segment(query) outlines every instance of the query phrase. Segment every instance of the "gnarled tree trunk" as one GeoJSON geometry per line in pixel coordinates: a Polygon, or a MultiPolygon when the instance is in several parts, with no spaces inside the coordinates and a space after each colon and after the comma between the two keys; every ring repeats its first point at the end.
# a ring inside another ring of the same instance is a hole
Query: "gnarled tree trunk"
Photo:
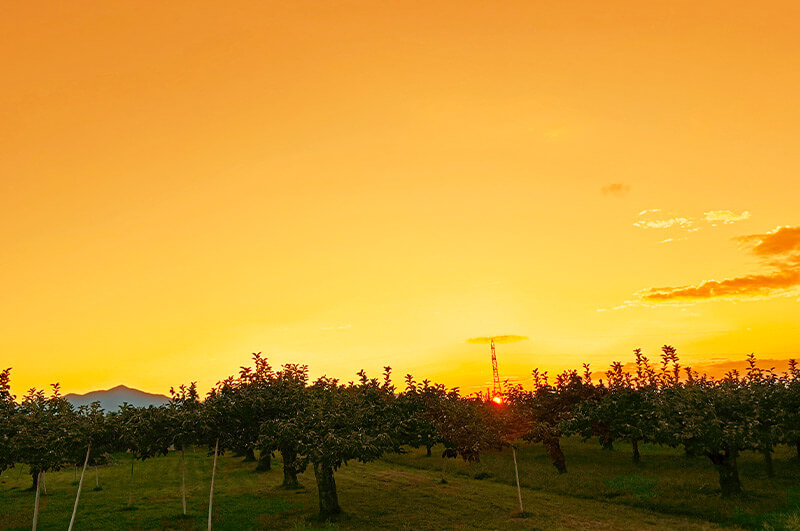
{"type": "Polygon", "coordinates": [[[601,445],[604,450],[613,450],[613,437],[610,430],[608,425],[604,423],[598,422],[592,422],[592,432],[598,436],[599,441],[601,445]]]}
{"type": "Polygon", "coordinates": [[[426,445],[426,457],[431,457],[432,455],[432,446],[430,445],[426,445]]]}
{"type": "Polygon", "coordinates": [[[244,462],[255,462],[256,460],[255,452],[253,447],[248,447],[245,453],[244,462]]]}
{"type": "Polygon", "coordinates": [[[300,486],[297,479],[296,460],[296,453],[293,449],[287,448],[283,448],[281,452],[283,463],[283,480],[282,487],[288,489],[298,489],[300,486]]]}
{"type": "Polygon", "coordinates": [[[742,492],[735,455],[728,451],[727,452],[707,454],[717,469],[719,476],[719,481],[723,497],[730,497],[738,495],[742,492]]]}
{"type": "Polygon", "coordinates": [[[258,462],[256,469],[256,472],[266,472],[271,470],[271,451],[266,450],[262,450],[259,455],[258,462]]]}
{"type": "Polygon", "coordinates": [[[639,441],[636,439],[632,439],[631,442],[633,450],[633,462],[637,464],[640,463],[640,458],[639,445],[638,447],[639,441]]]}
{"type": "Polygon", "coordinates": [[[558,437],[549,437],[542,441],[547,453],[551,460],[554,467],[558,470],[559,474],[567,473],[565,458],[560,446],[560,442],[558,437]]]}
{"type": "Polygon", "coordinates": [[[334,476],[334,472],[332,467],[319,463],[314,463],[314,471],[318,488],[320,514],[320,518],[324,519],[328,519],[341,513],[341,509],[338,503],[338,498],[334,476]]]}
{"type": "Polygon", "coordinates": [[[765,467],[768,477],[772,478],[775,475],[774,470],[772,455],[773,450],[771,445],[762,449],[762,454],[764,457],[765,463],[765,467]]]}

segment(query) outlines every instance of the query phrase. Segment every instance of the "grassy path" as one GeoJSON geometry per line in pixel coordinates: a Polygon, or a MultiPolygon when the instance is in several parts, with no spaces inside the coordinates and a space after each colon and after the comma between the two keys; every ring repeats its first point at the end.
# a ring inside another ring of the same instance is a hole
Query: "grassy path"
{"type": "MultiPolygon", "coordinates": [[[[606,502],[618,507],[640,508],[664,515],[673,515],[757,529],[785,529],[800,530],[800,465],[792,449],[780,446],[775,453],[775,478],[767,476],[761,455],[747,451],[739,457],[739,469],[745,493],[740,499],[727,500],[720,497],[717,473],[706,457],[687,457],[679,450],[642,445],[642,464],[632,464],[630,445],[617,443],[615,451],[602,451],[596,441],[583,443],[575,439],[565,439],[562,443],[567,458],[568,474],[558,475],[541,445],[534,446],[524,445],[519,450],[520,477],[522,485],[536,492],[606,502]]],[[[480,463],[468,464],[460,460],[449,460],[447,464],[449,476],[459,478],[487,477],[483,481],[513,485],[514,475],[510,451],[484,454],[480,463]]],[[[441,458],[424,458],[424,451],[413,451],[406,454],[386,456],[385,460],[397,465],[432,471],[440,470],[441,458]]]]}

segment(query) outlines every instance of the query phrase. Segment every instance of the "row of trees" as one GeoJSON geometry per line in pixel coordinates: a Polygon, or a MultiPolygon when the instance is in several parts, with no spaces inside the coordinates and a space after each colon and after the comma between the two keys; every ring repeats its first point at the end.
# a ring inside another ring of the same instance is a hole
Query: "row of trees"
{"type": "MultiPolygon", "coordinates": [[[[283,488],[298,488],[298,475],[311,466],[318,487],[320,516],[326,519],[340,513],[334,473],[350,460],[371,461],[388,452],[402,452],[405,447],[426,447],[428,456],[435,445],[444,445],[443,458],[459,456],[473,462],[486,450],[497,450],[521,440],[543,444],[558,472],[566,472],[566,459],[558,442],[563,435],[579,434],[586,439],[596,436],[604,448],[612,449],[615,441],[631,441],[634,461],[640,460],[638,445],[644,442],[684,448],[688,454],[707,456],[718,469],[722,494],[727,497],[742,491],[735,460],[745,449],[762,452],[771,473],[771,453],[778,444],[796,444],[800,459],[800,370],[793,361],[787,374],[758,369],[752,355],[746,375],[731,373],[719,381],[681,367],[674,347],[664,346],[659,367],[655,366],[637,349],[632,373],[624,370],[622,363],[614,363],[604,379],[593,383],[591,370],[561,372],[551,383],[546,373],[533,370],[534,389],[510,385],[500,404],[480,394],[465,398],[455,389],[406,376],[405,389],[399,393],[391,381],[391,369],[387,367],[381,379],[368,378],[362,370],[355,381],[344,383],[324,376],[310,383],[306,365],[287,364],[277,371],[259,354],[253,354],[253,364],[215,385],[202,402],[194,384],[173,389],[168,406],[136,408],[127,405],[107,414],[96,405],[74,409],[54,386],[51,395],[32,389],[18,403],[11,393],[9,369],[0,373],[0,472],[16,463],[28,464],[37,498],[41,474],[64,467],[91,463],[112,452],[128,452],[131,457],[131,487],[129,503],[133,503],[134,462],[173,451],[180,452],[182,466],[186,447],[203,444],[214,457],[209,503],[210,527],[217,454],[229,451],[257,463],[256,470],[269,469],[275,451],[283,459],[283,488]]],[[[185,475],[181,474],[182,507],[186,514],[185,475]]]]}
{"type": "Polygon", "coordinates": [[[800,460],[800,367],[790,359],[789,370],[782,374],[758,368],[753,354],[748,357],[748,368],[744,375],[732,370],[719,380],[700,374],[688,367],[681,367],[676,349],[664,345],[659,366],[654,366],[637,348],[632,370],[627,372],[621,362],[615,362],[606,373],[606,380],[593,383],[588,364],[581,375],[574,371],[563,372],[551,383],[545,374],[533,371],[534,389],[529,391],[518,386],[510,388],[507,399],[520,422],[528,425],[523,439],[543,443],[555,467],[562,473],[566,472],[566,460],[558,442],[562,435],[581,435],[585,440],[596,436],[603,448],[612,449],[614,440],[631,442],[634,462],[640,462],[639,443],[649,443],[684,449],[687,455],[707,457],[718,471],[722,496],[734,496],[742,491],[736,459],[744,450],[763,453],[768,475],[773,476],[772,453],[779,444],[795,446],[800,460]]]}

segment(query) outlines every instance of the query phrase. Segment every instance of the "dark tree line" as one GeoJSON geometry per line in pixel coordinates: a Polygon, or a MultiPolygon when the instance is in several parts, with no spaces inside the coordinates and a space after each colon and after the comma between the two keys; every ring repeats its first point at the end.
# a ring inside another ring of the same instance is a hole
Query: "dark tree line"
{"type": "Polygon", "coordinates": [[[782,374],[758,368],[753,354],[748,357],[748,368],[744,375],[733,371],[718,379],[699,374],[689,367],[681,367],[676,349],[664,345],[659,366],[654,366],[637,348],[633,373],[625,372],[621,363],[615,362],[606,373],[606,380],[593,384],[588,366],[581,377],[576,371],[563,372],[552,385],[545,376],[534,371],[534,391],[514,389],[508,394],[512,405],[520,409],[531,425],[524,439],[543,443],[559,472],[566,472],[565,459],[557,443],[561,435],[577,434],[586,439],[596,436],[604,448],[611,448],[615,439],[631,442],[634,462],[640,462],[639,443],[645,442],[683,449],[687,455],[706,457],[717,470],[722,496],[738,495],[742,490],[736,459],[744,450],[763,453],[767,475],[773,475],[772,454],[777,444],[796,446],[800,460],[800,408],[800,371],[795,361],[790,360],[789,371],[782,374]]]}
{"type": "MultiPolygon", "coordinates": [[[[351,460],[370,462],[389,452],[403,452],[406,447],[424,447],[429,457],[435,445],[442,445],[442,482],[445,478],[447,457],[476,462],[484,452],[512,446],[519,440],[543,445],[559,474],[567,472],[567,460],[559,444],[562,436],[596,437],[604,449],[612,449],[615,440],[631,442],[634,462],[640,462],[640,442],[683,448],[688,455],[706,456],[718,472],[722,495],[731,496],[742,491],[736,461],[742,451],[762,452],[767,470],[772,475],[772,453],[777,445],[794,445],[800,459],[800,368],[793,360],[787,373],[758,369],[752,355],[746,374],[730,373],[718,380],[681,367],[675,349],[665,345],[655,366],[637,349],[632,373],[616,362],[596,384],[587,365],[581,371],[564,371],[551,381],[547,374],[533,370],[533,389],[509,386],[500,404],[480,395],[462,396],[458,390],[406,376],[404,390],[398,391],[391,381],[391,369],[386,366],[382,379],[369,378],[362,370],[356,380],[345,383],[324,376],[311,383],[306,365],[287,364],[275,371],[261,354],[254,354],[252,366],[242,367],[239,373],[215,384],[202,401],[194,384],[173,388],[168,406],[139,408],[124,405],[117,411],[105,413],[96,405],[74,409],[61,395],[57,383],[50,394],[32,389],[18,401],[10,392],[10,369],[0,372],[0,472],[19,463],[28,465],[37,501],[40,481],[46,473],[65,467],[100,463],[111,452],[128,452],[131,466],[129,504],[135,503],[135,462],[176,451],[181,455],[182,509],[186,514],[185,448],[201,444],[215,457],[228,451],[254,462],[254,471],[268,470],[276,453],[282,459],[283,489],[299,489],[298,475],[311,467],[316,482],[321,518],[331,518],[341,511],[334,474],[351,460]]],[[[209,503],[209,523],[212,517],[214,465],[209,503]]]]}

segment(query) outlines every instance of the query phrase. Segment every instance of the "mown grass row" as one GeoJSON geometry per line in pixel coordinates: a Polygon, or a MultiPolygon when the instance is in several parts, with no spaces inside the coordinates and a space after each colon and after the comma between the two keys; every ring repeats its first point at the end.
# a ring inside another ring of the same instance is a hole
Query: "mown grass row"
{"type": "MultiPolygon", "coordinates": [[[[520,445],[518,455],[521,485],[528,488],[579,498],[598,500],[614,504],[642,508],[665,514],[682,515],[723,524],[759,528],[766,525],[778,528],[795,525],[800,529],[800,465],[792,448],[778,447],[774,453],[776,476],[769,479],[764,468],[763,455],[746,451],[739,458],[740,473],[745,492],[743,496],[730,501],[720,497],[716,471],[706,457],[688,457],[680,450],[651,445],[640,445],[643,461],[637,465],[631,461],[631,444],[616,443],[613,451],[602,450],[595,440],[584,442],[577,438],[563,438],[562,443],[569,467],[568,474],[557,474],[542,446],[520,445]]],[[[451,475],[479,478],[511,485],[515,482],[510,450],[501,452],[486,452],[479,463],[469,464],[459,460],[450,460],[446,465],[451,475]]],[[[385,456],[386,461],[405,466],[434,470],[441,469],[441,458],[425,458],[425,451],[413,451],[407,454],[385,456]]]]}

